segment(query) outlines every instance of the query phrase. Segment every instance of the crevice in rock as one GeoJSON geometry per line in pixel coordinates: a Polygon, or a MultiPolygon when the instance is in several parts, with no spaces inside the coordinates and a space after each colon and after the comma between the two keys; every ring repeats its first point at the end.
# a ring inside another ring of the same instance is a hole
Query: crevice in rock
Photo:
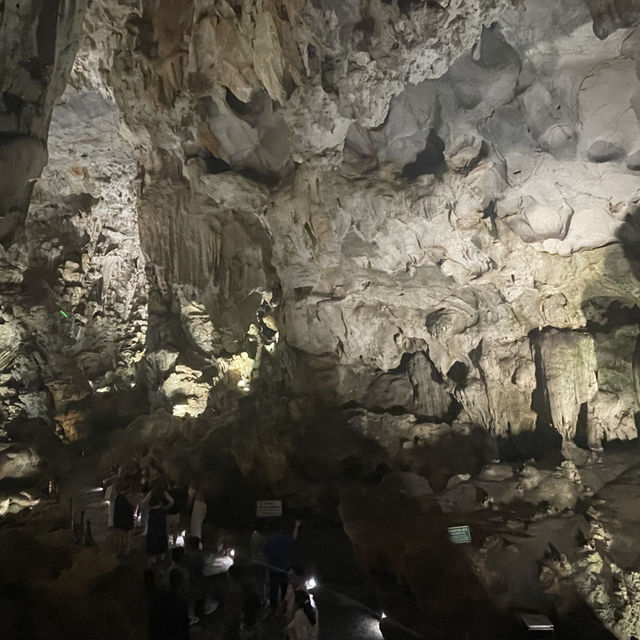
{"type": "Polygon", "coordinates": [[[215,156],[210,152],[205,152],[203,157],[207,173],[212,174],[218,174],[227,172],[232,170],[229,164],[222,159],[215,156]]]}
{"type": "Polygon", "coordinates": [[[372,37],[375,30],[375,19],[370,16],[366,16],[359,22],[354,25],[354,37],[357,41],[357,48],[360,50],[367,50],[370,46],[372,37]]]}
{"type": "Polygon", "coordinates": [[[427,137],[425,148],[419,153],[414,162],[409,163],[402,168],[401,176],[408,179],[414,179],[421,175],[435,175],[439,178],[446,172],[447,168],[444,156],[444,152],[445,146],[444,142],[432,128],[427,137]]]}
{"type": "Polygon", "coordinates": [[[587,319],[586,327],[589,332],[594,333],[610,333],[618,328],[629,325],[640,325],[640,306],[636,305],[629,307],[623,301],[606,299],[591,298],[584,306],[589,305],[597,310],[597,318],[590,314],[587,319]]]}
{"type": "Polygon", "coordinates": [[[255,112],[251,107],[250,104],[241,100],[235,96],[232,91],[227,88],[226,90],[225,97],[226,102],[234,113],[241,117],[249,115],[255,112]]]}
{"type": "Polygon", "coordinates": [[[457,390],[462,390],[466,387],[469,373],[469,369],[467,365],[460,361],[456,361],[447,372],[448,377],[455,382],[457,390]]]}
{"type": "Polygon", "coordinates": [[[265,173],[251,167],[246,167],[239,170],[240,175],[241,175],[252,181],[270,188],[275,188],[282,182],[283,178],[276,173],[265,173]]]}
{"type": "Polygon", "coordinates": [[[496,201],[492,199],[483,212],[483,218],[488,218],[491,224],[490,231],[491,237],[498,240],[499,233],[496,221],[497,221],[496,201]]]}
{"type": "Polygon", "coordinates": [[[574,440],[575,444],[579,447],[586,449],[592,444],[590,441],[588,430],[589,430],[588,423],[588,404],[586,402],[581,404],[579,412],[574,440]]]}

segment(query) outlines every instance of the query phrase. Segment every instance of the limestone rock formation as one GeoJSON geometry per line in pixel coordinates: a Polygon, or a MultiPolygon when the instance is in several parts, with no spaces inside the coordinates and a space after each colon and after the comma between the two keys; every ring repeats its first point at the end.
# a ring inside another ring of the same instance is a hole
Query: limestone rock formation
{"type": "MultiPolygon", "coordinates": [[[[56,415],[63,423],[70,403],[87,403],[95,391],[110,393],[142,381],[152,406],[176,407],[176,415],[197,414],[224,401],[233,380],[242,395],[270,356],[263,318],[268,315],[282,347],[297,354],[287,393],[325,404],[355,403],[366,410],[401,412],[437,423],[480,425],[495,437],[525,440],[548,425],[570,440],[588,423],[588,444],[597,447],[602,439],[635,437],[636,392],[600,386],[597,344],[605,344],[615,309],[634,307],[640,294],[628,256],[636,238],[637,179],[633,157],[640,140],[635,111],[634,12],[565,0],[560,7],[550,2],[516,5],[498,2],[486,6],[370,3],[336,8],[309,4],[220,6],[198,12],[193,4],[127,3],[109,11],[100,1],[89,7],[69,89],[54,113],[49,139],[50,165],[36,186],[23,241],[11,245],[3,272],[9,298],[4,327],[8,345],[38,340],[40,357],[6,350],[6,417],[56,415]],[[26,313],[12,301],[25,287],[30,297],[26,313]],[[564,353],[554,335],[560,335],[576,366],[565,370],[564,353]],[[238,356],[253,363],[236,377],[238,356]],[[38,296],[57,305],[39,308],[38,296]]],[[[14,170],[35,179],[43,162],[36,149],[9,154],[14,170]]],[[[638,322],[629,315],[625,325],[631,333],[638,322]]],[[[623,366],[636,370],[628,352],[623,366]]]]}
{"type": "Polygon", "coordinates": [[[637,521],[635,505],[637,501],[637,467],[622,474],[596,495],[596,499],[588,514],[589,526],[585,527],[582,545],[576,553],[568,553],[548,560],[542,569],[541,580],[549,594],[558,599],[560,606],[567,607],[583,597],[616,636],[621,638],[637,635],[640,630],[640,617],[638,613],[638,575],[634,540],[637,521]]]}
{"type": "Polygon", "coordinates": [[[86,2],[62,3],[27,2],[2,6],[2,33],[0,79],[1,98],[0,111],[0,166],[2,170],[2,183],[0,187],[0,239],[5,248],[11,244],[13,234],[19,230],[25,215],[34,181],[39,175],[47,160],[46,143],[52,107],[65,87],[76,52],[86,6],[86,2]]]}
{"type": "MultiPolygon", "coordinates": [[[[361,489],[366,502],[403,494],[408,512],[435,491],[442,512],[473,513],[519,501],[554,516],[591,497],[587,468],[606,441],[636,439],[640,397],[640,172],[639,77],[640,12],[630,0],[312,1],[215,2],[140,0],[25,3],[0,7],[0,406],[3,440],[20,443],[20,457],[3,455],[4,474],[28,475],[73,440],[84,444],[111,427],[130,425],[112,435],[112,450],[161,457],[175,475],[218,473],[288,491],[295,475],[317,503],[336,499],[346,475],[363,482],[393,469],[384,487],[361,489]],[[549,456],[552,466],[498,467],[498,457],[512,461],[549,456]]],[[[354,541],[364,528],[356,509],[344,522],[354,541]]],[[[398,567],[417,594],[429,595],[417,578],[398,567]]]]}

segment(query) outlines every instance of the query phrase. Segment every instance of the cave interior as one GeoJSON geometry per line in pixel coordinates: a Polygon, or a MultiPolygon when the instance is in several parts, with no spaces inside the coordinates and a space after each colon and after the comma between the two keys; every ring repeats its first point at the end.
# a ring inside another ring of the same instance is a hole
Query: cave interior
{"type": "Polygon", "coordinates": [[[30,640],[247,640],[384,640],[554,637],[628,640],[640,635],[640,127],[640,1],[624,0],[18,0],[0,3],[0,637],[30,640]],[[270,610],[269,593],[298,564],[315,609],[270,610]],[[132,531],[114,527],[114,510],[131,508],[132,531]],[[172,602],[189,608],[184,630],[174,630],[172,602]],[[305,632],[284,626],[304,615],[305,632]],[[270,553],[275,539],[281,543],[281,564],[270,553]],[[189,561],[182,588],[172,581],[189,561]]]}

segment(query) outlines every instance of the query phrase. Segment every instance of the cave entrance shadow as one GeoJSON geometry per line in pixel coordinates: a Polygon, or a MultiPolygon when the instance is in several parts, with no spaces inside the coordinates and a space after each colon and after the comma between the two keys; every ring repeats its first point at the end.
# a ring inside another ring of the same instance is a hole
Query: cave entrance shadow
{"type": "Polygon", "coordinates": [[[561,451],[562,437],[549,423],[538,425],[534,431],[517,434],[508,434],[504,436],[499,436],[496,440],[499,459],[505,462],[522,462],[532,458],[538,461],[544,460],[556,466],[564,460],[561,451]]]}

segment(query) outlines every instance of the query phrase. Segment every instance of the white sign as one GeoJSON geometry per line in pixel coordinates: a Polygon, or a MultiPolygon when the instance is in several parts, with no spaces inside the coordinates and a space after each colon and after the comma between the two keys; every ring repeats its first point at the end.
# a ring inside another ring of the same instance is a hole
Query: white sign
{"type": "Polygon", "coordinates": [[[529,631],[543,631],[554,632],[554,626],[547,616],[540,614],[522,613],[521,618],[529,631]]]}
{"type": "Polygon", "coordinates": [[[469,526],[462,526],[450,527],[448,529],[448,533],[450,541],[455,544],[465,544],[471,542],[471,537],[470,530],[469,526]]]}
{"type": "Polygon", "coordinates": [[[278,517],[282,516],[282,500],[260,500],[262,501],[257,501],[256,514],[257,517],[278,517]]]}

